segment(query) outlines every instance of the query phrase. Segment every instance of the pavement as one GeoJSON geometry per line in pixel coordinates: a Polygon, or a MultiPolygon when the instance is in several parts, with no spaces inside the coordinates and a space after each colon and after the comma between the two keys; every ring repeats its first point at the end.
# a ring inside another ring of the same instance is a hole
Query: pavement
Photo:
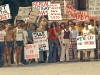
{"type": "MultiPolygon", "coordinates": [[[[93,59],[92,58],[90,62],[80,62],[82,61],[74,62],[66,62],[60,63],[62,62],[52,63],[34,63],[26,65],[22,65],[9,67],[0,67],[0,75],[100,75],[100,59],[97,61],[96,61],[93,59]]],[[[92,55],[93,57],[93,54],[92,55]]]]}

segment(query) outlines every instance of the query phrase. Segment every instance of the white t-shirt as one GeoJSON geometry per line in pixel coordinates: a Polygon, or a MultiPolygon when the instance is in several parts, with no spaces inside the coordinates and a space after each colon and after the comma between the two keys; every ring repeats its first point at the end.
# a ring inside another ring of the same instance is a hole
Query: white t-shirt
{"type": "Polygon", "coordinates": [[[20,29],[16,28],[16,41],[23,41],[22,31],[21,27],[20,29]]]}
{"type": "Polygon", "coordinates": [[[6,36],[6,32],[3,30],[1,31],[0,32],[0,42],[4,42],[4,36],[6,36]]]}
{"type": "Polygon", "coordinates": [[[24,38],[25,45],[27,42],[27,38],[25,38],[29,35],[28,34],[26,30],[23,30],[24,38]]]}

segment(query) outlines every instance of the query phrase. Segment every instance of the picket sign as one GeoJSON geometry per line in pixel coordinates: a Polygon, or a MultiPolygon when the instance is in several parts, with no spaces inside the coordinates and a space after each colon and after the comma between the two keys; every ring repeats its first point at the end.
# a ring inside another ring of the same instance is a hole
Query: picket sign
{"type": "Polygon", "coordinates": [[[39,45],[38,48],[39,46],[39,51],[44,51],[49,50],[48,43],[47,35],[47,31],[43,31],[45,32],[34,32],[33,35],[34,43],[39,45]]]}
{"type": "Polygon", "coordinates": [[[7,20],[7,19],[11,19],[10,11],[9,6],[9,4],[4,4],[6,5],[1,5],[0,8],[0,21],[7,20]]]}
{"type": "Polygon", "coordinates": [[[100,16],[100,0],[89,0],[89,15],[94,16],[100,16]]]}
{"type": "Polygon", "coordinates": [[[86,36],[78,36],[77,39],[77,48],[78,50],[87,49],[92,49],[96,48],[96,46],[95,35],[90,35],[86,36]]]}
{"type": "Polygon", "coordinates": [[[75,19],[82,21],[89,21],[91,19],[99,20],[100,18],[99,14],[98,16],[91,16],[90,17],[89,12],[85,11],[79,11],[75,9],[70,5],[67,3],[66,4],[66,9],[65,7],[66,13],[67,15],[72,18],[75,19]]]}
{"type": "Polygon", "coordinates": [[[29,13],[31,12],[31,7],[19,7],[18,15],[17,16],[17,20],[24,20],[24,19],[29,17],[29,13]]]}
{"type": "Polygon", "coordinates": [[[24,48],[24,59],[30,59],[39,58],[39,53],[38,44],[26,44],[26,46],[24,48]]]}
{"type": "Polygon", "coordinates": [[[38,8],[39,10],[39,14],[38,12],[39,16],[45,15],[48,15],[48,11],[50,6],[50,1],[41,1],[37,2],[32,2],[32,7],[38,8]]]}
{"type": "Polygon", "coordinates": [[[32,7],[32,11],[30,13],[28,22],[31,23],[35,23],[36,20],[38,15],[39,9],[32,7]]]}
{"type": "Polygon", "coordinates": [[[48,19],[51,20],[62,20],[61,11],[60,4],[50,4],[50,7],[48,13],[48,19]]]}

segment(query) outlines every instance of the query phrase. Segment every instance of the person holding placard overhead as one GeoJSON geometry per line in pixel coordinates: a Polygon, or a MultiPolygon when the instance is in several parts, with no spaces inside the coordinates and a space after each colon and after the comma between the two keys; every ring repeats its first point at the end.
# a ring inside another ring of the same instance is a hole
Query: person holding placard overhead
{"type": "Polygon", "coordinates": [[[7,49],[6,37],[6,33],[3,29],[3,25],[1,23],[0,25],[0,67],[2,67],[3,63],[4,52],[4,48],[7,49]]]}
{"type": "MultiPolygon", "coordinates": [[[[90,35],[90,30],[88,28],[88,22],[85,22],[84,24],[84,28],[81,32],[81,36],[85,36],[90,35]]],[[[90,50],[92,49],[85,49],[87,50],[83,50],[83,60],[81,61],[86,61],[84,60],[89,61],[90,61],[90,55],[91,51],[90,50]],[[87,59],[85,56],[86,52],[87,54],[87,59]]]]}
{"type": "Polygon", "coordinates": [[[90,29],[91,34],[94,34],[96,39],[96,49],[94,49],[94,56],[96,57],[94,57],[97,61],[98,57],[98,52],[97,45],[97,41],[98,29],[96,25],[96,23],[92,18],[90,21],[90,25],[88,25],[89,31],[90,29]]]}

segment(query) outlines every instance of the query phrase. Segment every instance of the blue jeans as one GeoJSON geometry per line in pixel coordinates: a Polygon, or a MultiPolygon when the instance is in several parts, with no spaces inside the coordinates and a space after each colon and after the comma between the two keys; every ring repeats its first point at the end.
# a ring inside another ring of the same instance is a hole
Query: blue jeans
{"type": "Polygon", "coordinates": [[[50,40],[50,44],[49,47],[50,45],[49,55],[48,62],[56,62],[56,53],[57,41],[55,40],[50,40]]]}
{"type": "Polygon", "coordinates": [[[0,66],[4,65],[3,64],[3,61],[4,57],[3,59],[4,55],[4,42],[0,42],[0,66]]]}

